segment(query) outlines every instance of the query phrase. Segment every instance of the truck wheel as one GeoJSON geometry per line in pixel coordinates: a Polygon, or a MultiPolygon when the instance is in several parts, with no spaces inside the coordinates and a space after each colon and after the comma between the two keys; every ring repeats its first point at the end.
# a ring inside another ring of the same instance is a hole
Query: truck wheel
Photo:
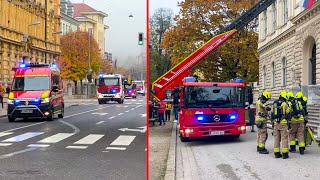
{"type": "Polygon", "coordinates": [[[58,118],[63,118],[64,116],[64,105],[61,110],[61,114],[58,115],[58,118]]]}
{"type": "Polygon", "coordinates": [[[233,139],[239,139],[240,137],[240,135],[235,135],[231,136],[233,139]]]}
{"type": "Polygon", "coordinates": [[[180,133],[180,138],[181,142],[188,142],[190,139],[186,137],[183,137],[180,133]]]}
{"type": "Polygon", "coordinates": [[[14,122],[15,120],[16,119],[9,116],[8,117],[8,121],[10,122],[14,122]]]}
{"type": "Polygon", "coordinates": [[[102,104],[102,101],[98,101],[99,104],[102,104]]]}

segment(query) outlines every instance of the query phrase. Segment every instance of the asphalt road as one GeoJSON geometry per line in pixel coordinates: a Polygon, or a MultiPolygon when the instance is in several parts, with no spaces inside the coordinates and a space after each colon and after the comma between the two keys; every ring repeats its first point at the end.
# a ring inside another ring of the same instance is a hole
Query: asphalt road
{"type": "Polygon", "coordinates": [[[140,180],[146,178],[146,115],[145,97],[138,96],[137,99],[125,99],[124,104],[112,103],[99,105],[97,101],[75,102],[73,106],[69,107],[65,110],[65,118],[61,119],[56,119],[51,122],[44,121],[40,119],[28,120],[22,120],[17,122],[9,123],[7,118],[0,118],[0,179],[12,180],[14,179],[51,180],[92,180],[121,179],[140,180]]]}
{"type": "Polygon", "coordinates": [[[289,159],[274,158],[273,149],[273,137],[270,130],[266,146],[270,153],[265,155],[256,152],[256,133],[252,133],[248,128],[249,132],[244,135],[240,136],[240,139],[216,138],[205,139],[182,143],[179,138],[177,141],[176,168],[176,180],[187,180],[191,179],[200,180],[241,180],[280,180],[284,179],[297,180],[301,180],[305,179],[312,180],[318,180],[320,176],[320,149],[316,144],[306,147],[305,155],[302,156],[298,153],[289,153],[289,159]]]}

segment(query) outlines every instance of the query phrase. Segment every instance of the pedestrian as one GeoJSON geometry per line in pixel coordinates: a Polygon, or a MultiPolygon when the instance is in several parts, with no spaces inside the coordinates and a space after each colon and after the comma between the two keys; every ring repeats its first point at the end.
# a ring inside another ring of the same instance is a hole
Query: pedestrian
{"type": "Polygon", "coordinates": [[[170,116],[172,108],[172,106],[170,102],[169,101],[166,105],[165,117],[166,121],[170,121],[170,116]]]}
{"type": "Polygon", "coordinates": [[[4,107],[3,99],[4,97],[5,91],[4,87],[4,83],[1,83],[0,86],[0,102],[2,106],[2,110],[4,107]]]}
{"type": "Polygon", "coordinates": [[[173,98],[173,105],[174,117],[174,121],[172,122],[178,122],[178,118],[179,102],[180,97],[179,92],[179,87],[177,87],[174,89],[173,98]]]}
{"type": "Polygon", "coordinates": [[[278,158],[283,157],[283,159],[285,159],[289,158],[288,153],[288,131],[290,128],[288,125],[289,121],[289,117],[290,110],[287,103],[288,99],[287,94],[284,90],[280,94],[279,98],[275,104],[274,102],[274,106],[273,113],[275,118],[272,119],[274,119],[272,123],[273,123],[274,130],[273,135],[274,133],[274,152],[275,158],[278,158]],[[281,143],[281,149],[282,153],[281,155],[280,149],[280,145],[281,143]]]}
{"type": "Polygon", "coordinates": [[[265,143],[267,139],[268,135],[267,130],[267,120],[269,116],[267,112],[271,110],[271,108],[266,105],[266,103],[269,99],[270,101],[271,96],[270,92],[266,91],[264,91],[261,96],[259,100],[256,103],[256,112],[257,110],[256,119],[256,124],[258,129],[257,140],[257,151],[261,154],[269,154],[268,150],[265,147],[265,143]]]}
{"type": "Polygon", "coordinates": [[[289,131],[289,135],[290,147],[289,151],[291,152],[295,152],[296,150],[296,138],[298,139],[298,143],[299,149],[300,154],[303,155],[304,154],[305,146],[304,132],[305,128],[305,116],[303,112],[303,107],[302,102],[304,102],[303,100],[303,96],[302,92],[298,92],[296,95],[296,97],[295,99],[293,93],[290,93],[290,97],[292,102],[292,106],[291,110],[293,114],[292,115],[292,120],[291,128],[289,131]]]}
{"type": "Polygon", "coordinates": [[[159,122],[161,124],[159,124],[161,127],[162,123],[165,125],[164,117],[165,109],[166,105],[165,102],[162,101],[159,103],[158,114],[159,122]]]}

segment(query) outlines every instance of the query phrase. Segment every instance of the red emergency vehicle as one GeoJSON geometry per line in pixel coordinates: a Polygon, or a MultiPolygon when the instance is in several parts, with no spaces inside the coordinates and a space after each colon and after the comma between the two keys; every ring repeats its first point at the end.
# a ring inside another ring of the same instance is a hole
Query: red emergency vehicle
{"type": "Polygon", "coordinates": [[[140,94],[144,96],[146,92],[145,83],[145,81],[134,81],[134,82],[136,85],[136,89],[138,94],[140,94]]]}
{"type": "Polygon", "coordinates": [[[106,103],[109,101],[115,101],[119,103],[120,104],[122,104],[124,101],[124,76],[119,74],[109,74],[107,75],[99,75],[99,81],[97,93],[98,102],[99,104],[106,103]]]}
{"type": "Polygon", "coordinates": [[[60,72],[56,64],[48,65],[50,64],[29,63],[31,64],[21,64],[19,68],[12,68],[15,72],[13,81],[11,89],[9,94],[7,103],[8,103],[7,115],[10,122],[14,122],[16,118],[45,118],[50,121],[54,119],[56,114],[59,118],[63,118],[64,114],[63,84],[61,79],[60,72]]]}
{"type": "Polygon", "coordinates": [[[245,115],[246,111],[245,106],[245,85],[241,79],[237,79],[232,82],[194,82],[194,77],[187,77],[182,84],[180,91],[180,107],[181,107],[179,115],[180,131],[180,138],[182,142],[186,141],[190,138],[223,135],[237,137],[246,132],[246,128],[245,115]]]}
{"type": "Polygon", "coordinates": [[[133,83],[129,85],[125,85],[125,87],[124,91],[125,97],[129,97],[136,98],[137,93],[136,84],[134,81],[133,83]]]}

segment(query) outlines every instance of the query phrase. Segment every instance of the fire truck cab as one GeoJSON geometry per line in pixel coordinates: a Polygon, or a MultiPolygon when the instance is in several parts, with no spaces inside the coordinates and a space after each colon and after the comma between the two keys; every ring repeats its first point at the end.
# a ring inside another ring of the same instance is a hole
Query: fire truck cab
{"type": "Polygon", "coordinates": [[[238,137],[246,132],[246,127],[245,116],[246,112],[245,97],[245,85],[242,80],[236,80],[232,82],[194,82],[194,77],[186,77],[182,85],[180,92],[180,113],[179,111],[180,135],[181,141],[188,141],[190,138],[212,136],[222,136],[220,135],[238,137]]]}
{"type": "Polygon", "coordinates": [[[137,93],[143,95],[144,96],[146,92],[145,83],[145,81],[135,81],[133,82],[137,84],[136,85],[137,93]]]}
{"type": "Polygon", "coordinates": [[[125,98],[124,91],[124,76],[119,74],[110,74],[106,75],[99,75],[99,81],[97,93],[98,102],[99,104],[106,103],[110,101],[115,101],[121,104],[124,102],[124,96],[125,98]]]}
{"type": "Polygon", "coordinates": [[[137,94],[136,84],[137,83],[133,82],[130,84],[125,85],[125,91],[124,89],[125,93],[125,97],[129,97],[136,98],[137,94]]]}
{"type": "Polygon", "coordinates": [[[50,64],[29,63],[31,64],[21,64],[19,68],[12,68],[15,72],[13,81],[11,89],[9,94],[7,103],[8,105],[7,114],[9,122],[13,122],[17,118],[45,118],[50,121],[53,120],[56,114],[59,118],[63,118],[64,114],[63,84],[61,79],[60,72],[56,64],[48,65],[50,64]]]}

